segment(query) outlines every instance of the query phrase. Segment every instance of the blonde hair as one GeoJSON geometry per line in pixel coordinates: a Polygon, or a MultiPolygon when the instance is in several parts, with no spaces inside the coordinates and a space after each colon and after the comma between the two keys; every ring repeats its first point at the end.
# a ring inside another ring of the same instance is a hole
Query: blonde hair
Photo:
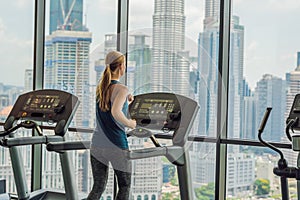
{"type": "Polygon", "coordinates": [[[125,62],[125,56],[121,53],[117,51],[110,51],[106,56],[105,61],[106,67],[103,73],[99,83],[96,89],[96,98],[98,103],[99,101],[99,106],[101,110],[105,112],[109,110],[110,108],[109,102],[110,98],[111,95],[109,91],[109,87],[111,82],[111,74],[121,65],[125,62]]]}

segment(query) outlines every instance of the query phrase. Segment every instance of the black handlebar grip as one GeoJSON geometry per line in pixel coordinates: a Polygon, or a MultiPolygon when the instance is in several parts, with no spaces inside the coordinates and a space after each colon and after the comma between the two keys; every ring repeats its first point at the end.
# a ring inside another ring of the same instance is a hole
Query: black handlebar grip
{"type": "Polygon", "coordinates": [[[267,122],[269,116],[272,109],[271,107],[267,107],[267,108],[262,121],[260,127],[258,131],[261,133],[262,133],[264,129],[267,122]]]}

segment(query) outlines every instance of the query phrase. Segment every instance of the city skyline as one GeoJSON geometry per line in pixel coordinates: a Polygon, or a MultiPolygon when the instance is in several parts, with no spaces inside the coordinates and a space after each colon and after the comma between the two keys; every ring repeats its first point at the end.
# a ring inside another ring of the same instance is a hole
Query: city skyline
{"type": "MultiPolygon", "coordinates": [[[[237,14],[233,16],[231,38],[229,72],[228,101],[227,129],[228,135],[225,137],[242,139],[243,134],[247,137],[250,135],[255,137],[256,136],[251,134],[256,127],[255,125],[251,126],[248,133],[248,127],[243,127],[246,123],[242,121],[244,117],[256,116],[255,122],[259,122],[262,115],[261,113],[265,108],[267,106],[271,106],[274,108],[278,105],[285,104],[285,95],[279,95],[284,94],[288,87],[285,87],[285,78],[290,79],[293,74],[287,75],[287,73],[295,70],[297,61],[299,63],[300,58],[294,60],[293,68],[291,70],[283,69],[286,71],[281,75],[284,77],[278,76],[272,72],[268,72],[264,73],[265,68],[264,67],[260,73],[256,73],[260,76],[256,81],[258,86],[253,97],[262,97],[258,98],[248,99],[246,88],[248,86],[243,79],[245,75],[242,71],[246,71],[249,64],[246,61],[250,56],[246,53],[247,49],[246,41],[247,35],[248,25],[244,23],[243,18],[244,17],[237,14]],[[252,103],[259,105],[254,109],[250,108],[252,103]],[[243,107],[243,101],[247,101],[247,106],[243,107]],[[268,93],[274,89],[277,93],[268,93]],[[279,93],[279,88],[283,89],[279,93]],[[265,86],[272,86],[270,88],[265,86]],[[264,101],[266,99],[269,101],[264,101]]],[[[199,52],[197,72],[201,72],[198,82],[204,81],[206,85],[197,85],[201,89],[193,90],[196,98],[198,102],[203,102],[207,101],[206,104],[201,105],[206,111],[206,116],[199,116],[200,120],[196,124],[206,129],[202,131],[200,129],[190,134],[210,136],[213,137],[218,134],[217,125],[220,121],[216,120],[217,112],[217,98],[218,92],[217,88],[218,76],[217,65],[218,61],[218,41],[219,37],[218,22],[218,17],[216,14],[208,15],[208,6],[206,6],[205,21],[197,35],[199,44],[195,44],[201,49],[199,52]],[[203,91],[208,89],[208,93],[203,91]],[[206,135],[206,130],[210,130],[206,135]]],[[[182,12],[184,13],[176,12],[177,15],[172,16],[170,21],[165,19],[170,16],[162,17],[166,11],[156,13],[152,11],[151,18],[153,21],[153,38],[151,43],[145,45],[144,40],[139,40],[137,39],[135,44],[129,43],[134,50],[134,46],[141,51],[131,52],[129,48],[129,58],[135,56],[134,59],[127,61],[134,61],[136,69],[139,65],[139,61],[143,60],[144,61],[147,56],[152,53],[153,64],[150,67],[160,66],[158,65],[165,62],[171,65],[164,64],[162,67],[166,66],[176,68],[184,67],[188,66],[186,62],[178,62],[183,65],[177,65],[177,61],[178,57],[174,57],[174,55],[170,54],[163,55],[164,51],[172,51],[175,49],[176,53],[184,50],[184,42],[181,42],[184,37],[182,32],[187,22],[181,23],[180,22],[184,21],[188,11],[182,12]],[[161,25],[163,27],[175,23],[172,19],[172,17],[178,17],[176,26],[179,26],[179,33],[177,36],[171,31],[169,32],[169,36],[164,36],[165,32],[161,31],[158,38],[154,29],[162,27],[155,26],[156,23],[161,25]],[[149,44],[153,44],[153,49],[145,54],[140,53],[147,49],[149,44]],[[163,43],[166,41],[171,38],[171,41],[166,44],[163,43]],[[155,48],[164,50],[158,53],[155,48]],[[170,44],[175,46],[175,47],[168,49],[170,44]],[[173,23],[167,23],[171,21],[173,23]]],[[[254,153],[243,152],[243,146],[233,146],[229,145],[227,152],[227,182],[227,195],[235,195],[240,192],[248,191],[254,181],[255,175],[254,173],[255,161],[254,153]],[[238,177],[233,173],[246,168],[249,173],[245,173],[244,179],[240,179],[239,183],[244,183],[244,186],[234,182],[238,177]],[[234,161],[238,157],[238,162],[234,161]],[[242,165],[245,160],[245,164],[243,167],[242,165]]],[[[208,149],[200,152],[206,152],[206,155],[211,155],[209,160],[207,159],[209,156],[198,160],[196,160],[195,167],[199,163],[200,168],[196,167],[196,171],[206,171],[201,167],[206,166],[207,174],[211,175],[204,180],[199,180],[199,184],[206,184],[214,181],[215,171],[215,162],[211,163],[211,161],[215,161],[215,152],[214,148],[203,147],[208,149]]],[[[57,52],[58,58],[54,59],[55,63],[59,65],[62,61],[73,62],[73,60],[68,56],[61,56],[62,52],[69,52],[69,49],[73,50],[75,47],[68,48],[67,44],[63,44],[62,46],[66,45],[66,51],[57,47],[57,52]]],[[[151,74],[152,81],[151,84],[159,83],[161,78],[162,80],[172,77],[172,74],[163,74],[164,68],[162,68],[155,73],[151,74]],[[160,72],[164,75],[158,79],[154,76],[160,72]]],[[[273,135],[275,131],[266,129],[266,134],[265,135],[279,143],[280,141],[280,134],[273,135]]],[[[129,70],[128,73],[128,84],[134,85],[137,83],[130,83],[139,75],[129,70]]],[[[279,112],[275,112],[275,117],[283,115],[285,107],[283,105],[279,112]]],[[[279,53],[282,49],[273,50],[269,52],[262,52],[266,55],[269,53],[271,55],[279,53]]],[[[64,82],[69,72],[64,75],[60,72],[55,75],[58,76],[62,76],[62,82],[64,82]]],[[[193,55],[192,51],[191,54],[184,54],[186,58],[191,59],[192,65],[197,62],[188,55],[193,55]]],[[[284,121],[282,116],[278,119],[278,125],[284,126],[284,121]]],[[[185,0],[169,0],[170,2],[177,3],[183,3],[185,0]]],[[[192,146],[199,150],[202,143],[192,146]]],[[[194,156],[202,157],[202,153],[195,152],[194,156]]],[[[274,62],[281,59],[280,58],[265,61],[268,62],[274,62]]],[[[256,54],[250,63],[257,61],[257,55],[256,54]]],[[[144,30],[137,26],[135,30],[130,29],[129,31],[144,30]]],[[[51,79],[49,74],[45,73],[45,78],[50,80],[51,79]]],[[[54,51],[50,51],[45,55],[55,54],[54,51]]],[[[299,56],[299,50],[295,50],[294,54],[299,56]]],[[[78,84],[75,88],[79,88],[83,85],[78,84]]],[[[58,39],[65,36],[66,35],[59,35],[58,39]]],[[[48,39],[46,46],[50,48],[48,39]]],[[[256,43],[255,47],[259,47],[260,43],[256,43]]],[[[193,167],[190,172],[195,174],[193,167]]],[[[91,80],[87,77],[81,80],[91,80]]],[[[206,0],[205,2],[211,2],[214,0],[206,0]]],[[[53,44],[57,42],[57,37],[53,42],[53,44]]],[[[170,88],[174,86],[176,84],[170,84],[170,88]]],[[[184,83],[178,82],[181,87],[184,83]]],[[[159,5],[162,7],[170,4],[159,5]]],[[[24,76],[19,78],[24,81],[24,76]]],[[[179,86],[171,91],[176,91],[179,86]]],[[[239,0],[237,4],[244,2],[239,0]]],[[[142,70],[140,74],[146,74],[142,70]]],[[[140,62],[141,66],[145,63],[144,62],[140,62]]],[[[248,77],[246,77],[246,81],[249,82],[248,77]]],[[[253,30],[250,28],[250,35],[253,30]]],[[[186,28],[184,32],[189,32],[186,28]]],[[[93,30],[88,30],[94,34],[93,30]]],[[[270,38],[272,38],[273,34],[270,34],[270,38]]],[[[82,44],[78,46],[82,49],[82,44]]],[[[94,62],[90,64],[94,67],[94,62]]],[[[283,127],[277,127],[277,129],[281,129],[283,127]]],[[[254,140],[258,138],[248,138],[254,140]]],[[[254,66],[254,69],[250,68],[251,69],[257,71],[254,66]]],[[[172,78],[166,81],[172,81],[172,78]]],[[[261,35],[265,35],[264,31],[261,35]]],[[[65,63],[62,67],[66,67],[65,63]]],[[[204,147],[208,144],[204,143],[204,147]]],[[[261,26],[258,26],[260,31],[261,26]]],[[[213,11],[210,13],[217,13],[213,11]]],[[[271,41],[264,41],[267,43],[271,41]]],[[[158,91],[162,90],[160,87],[158,91]]],[[[134,13],[133,16],[137,17],[134,13]]],[[[91,37],[88,38],[92,41],[91,37]]],[[[261,49],[257,52],[260,53],[261,49]]],[[[217,3],[219,0],[215,0],[217,3]]],[[[185,34],[185,40],[187,37],[185,34]]],[[[276,45],[278,43],[270,45],[276,45]]],[[[189,94],[183,94],[187,96],[189,94]]],[[[157,186],[159,184],[153,184],[157,186]]],[[[165,83],[160,83],[162,85],[165,83]]],[[[202,109],[202,114],[204,113],[202,109]]],[[[271,117],[271,122],[273,121],[271,117]]]]}
{"type": "MultiPolygon", "coordinates": [[[[299,1],[291,0],[287,3],[280,3],[268,1],[248,1],[238,0],[233,3],[233,14],[240,16],[241,24],[248,28],[245,31],[245,62],[244,75],[251,88],[253,90],[258,80],[262,78],[263,74],[271,74],[281,78],[285,78],[285,73],[292,71],[296,68],[296,52],[300,50],[298,39],[296,35],[298,27],[292,26],[296,21],[297,11],[300,6],[299,1]],[[287,33],[288,37],[282,37],[287,33]],[[253,17],[254,11],[257,14],[253,17]],[[257,7],[258,3],[262,6],[257,7]],[[269,18],[264,16],[271,16],[269,18]],[[256,34],[260,32],[263,34],[256,34]],[[264,34],[269,33],[269,35],[264,34]]],[[[8,85],[15,85],[19,86],[24,85],[23,80],[25,69],[32,68],[33,56],[33,12],[34,6],[32,1],[28,0],[6,2],[6,5],[1,6],[2,10],[0,18],[0,35],[6,39],[0,42],[0,52],[6,52],[0,56],[5,73],[0,75],[1,82],[8,85]],[[14,9],[19,13],[20,19],[16,16],[8,12],[14,9]],[[17,60],[12,56],[7,56],[7,54],[14,55],[20,55],[17,60]],[[19,27],[24,27],[24,32],[17,31],[19,27]],[[19,78],[14,79],[10,78],[15,76],[19,78]]],[[[104,40],[104,33],[113,32],[116,28],[114,23],[108,24],[103,20],[104,25],[99,26],[99,21],[95,20],[102,16],[116,18],[114,11],[117,2],[109,1],[102,1],[90,0],[85,4],[84,13],[87,13],[87,24],[93,34],[94,45],[91,49],[96,48],[96,43],[101,44],[104,40]],[[104,29],[101,34],[98,29],[104,29]]],[[[185,2],[186,18],[186,37],[195,42],[198,34],[201,30],[204,15],[203,11],[204,1],[198,2],[193,0],[185,2]]],[[[133,1],[130,7],[130,11],[135,17],[129,18],[130,22],[129,26],[130,30],[134,30],[151,27],[153,10],[148,7],[153,7],[154,1],[144,1],[142,10],[141,5],[133,1]],[[146,6],[149,9],[145,10],[146,6]]]]}

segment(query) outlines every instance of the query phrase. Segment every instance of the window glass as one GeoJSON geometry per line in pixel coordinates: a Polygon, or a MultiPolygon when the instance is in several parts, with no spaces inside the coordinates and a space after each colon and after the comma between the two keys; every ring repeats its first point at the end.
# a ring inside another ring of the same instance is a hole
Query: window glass
{"type": "Polygon", "coordinates": [[[12,1],[8,2],[2,2],[0,18],[0,35],[2,39],[0,42],[0,53],[2,57],[0,61],[1,66],[0,83],[0,121],[4,121],[19,94],[23,92],[32,90],[32,81],[33,59],[33,39],[34,35],[33,30],[34,20],[34,5],[32,1],[12,1]],[[18,16],[14,14],[18,12],[18,16]]]}
{"type": "MultiPolygon", "coordinates": [[[[34,1],[25,0],[23,1],[1,1],[0,6],[0,58],[1,71],[0,76],[0,122],[5,122],[8,115],[18,96],[22,93],[32,90],[33,55],[34,21],[34,1]]],[[[1,147],[0,150],[0,179],[6,182],[4,184],[6,192],[16,193],[16,189],[15,185],[10,156],[8,149],[1,147]]],[[[26,169],[30,169],[31,164],[30,153],[30,147],[22,147],[21,150],[24,163],[20,166],[24,166],[26,169]]],[[[26,136],[32,132],[24,129],[16,131],[16,135],[26,136]]],[[[26,180],[23,180],[28,183],[28,187],[30,187],[30,182],[31,176],[30,171],[26,170],[26,180]]]]}
{"type": "MultiPolygon", "coordinates": [[[[80,104],[70,126],[93,129],[95,125],[95,91],[100,77],[105,68],[104,59],[107,51],[116,49],[117,11],[117,1],[93,0],[46,0],[46,15],[45,50],[44,87],[48,89],[56,89],[65,91],[73,94],[78,97],[80,104]]],[[[89,153],[85,151],[72,151],[76,177],[79,192],[86,193],[90,191],[93,182],[90,168],[89,153]]],[[[60,163],[57,155],[45,152],[43,164],[48,173],[43,179],[43,187],[48,188],[63,188],[63,184],[60,169],[60,163]],[[59,163],[54,165],[53,163],[59,163]]],[[[77,133],[67,133],[68,140],[88,140],[92,137],[90,133],[84,134],[79,132],[77,133]]],[[[113,191],[110,185],[104,195],[105,199],[111,197],[113,191]]]]}
{"type": "Polygon", "coordinates": [[[73,125],[79,127],[94,127],[94,101],[95,87],[104,68],[104,61],[105,53],[110,49],[116,49],[116,38],[114,32],[116,32],[116,2],[112,1],[78,0],[79,1],[64,0],[60,1],[52,0],[48,0],[46,12],[47,16],[46,22],[45,57],[45,88],[52,89],[57,89],[66,91],[76,95],[81,102],[76,112],[76,115],[73,120],[73,125]]]}
{"type": "MultiPolygon", "coordinates": [[[[299,77],[298,73],[300,53],[297,45],[299,42],[299,38],[296,33],[298,27],[294,25],[299,17],[297,10],[300,6],[299,2],[291,0],[275,3],[267,1],[233,1],[230,36],[228,112],[228,137],[254,140],[258,140],[258,130],[267,107],[272,107],[271,112],[266,125],[262,134],[262,138],[267,141],[286,143],[290,143],[285,133],[286,123],[295,95],[300,92],[299,85],[299,77]]],[[[266,182],[271,186],[268,194],[276,199],[276,195],[281,195],[279,178],[272,173],[274,165],[275,167],[279,158],[277,154],[265,148],[246,147],[229,145],[227,159],[227,197],[243,197],[248,194],[247,198],[251,196],[254,197],[258,194],[256,189],[257,185],[266,182]],[[253,162],[256,169],[252,168],[253,162]],[[243,173],[243,177],[239,176],[243,173]]],[[[295,153],[291,150],[286,150],[286,156],[292,165],[296,165],[297,156],[293,155],[291,159],[289,156],[295,153]]],[[[294,185],[292,179],[289,185],[292,192],[294,185]]]]}
{"type": "Polygon", "coordinates": [[[258,127],[267,107],[272,107],[272,111],[264,133],[266,139],[276,142],[282,142],[285,132],[285,122],[295,95],[300,92],[299,84],[299,69],[300,61],[298,29],[294,24],[298,23],[299,14],[298,10],[300,3],[293,0],[289,0],[275,3],[267,1],[255,1],[233,1],[233,8],[231,20],[230,49],[229,95],[228,100],[228,137],[233,138],[239,138],[256,140],[258,127]]]}
{"type": "MultiPolygon", "coordinates": [[[[262,196],[267,196],[270,198],[281,198],[282,196],[280,176],[273,173],[275,167],[279,173],[278,165],[280,157],[279,154],[269,148],[263,147],[239,146],[241,152],[235,153],[228,153],[227,158],[226,193],[227,199],[246,198],[244,199],[256,199],[262,196]]],[[[297,166],[297,160],[298,152],[288,149],[278,149],[283,152],[284,158],[287,162],[289,167],[293,167],[297,166]]],[[[297,198],[296,192],[297,188],[296,179],[289,178],[287,179],[289,194],[290,199],[297,198]]],[[[230,149],[234,148],[234,145],[228,145],[229,150],[230,149]]]]}
{"type": "MultiPolygon", "coordinates": [[[[153,92],[168,92],[183,95],[193,99],[197,102],[200,108],[193,127],[190,132],[185,134],[207,136],[213,137],[216,136],[216,110],[218,66],[219,16],[219,3],[215,4],[209,1],[182,0],[148,1],[132,0],[129,4],[128,61],[127,84],[134,94],[139,94],[153,92]]],[[[202,185],[208,184],[214,192],[214,180],[215,146],[210,144],[206,144],[193,143],[189,149],[191,160],[191,169],[193,176],[193,188],[198,188],[202,185]],[[207,156],[201,158],[202,153],[207,156]],[[206,167],[209,167],[209,174],[206,167]]],[[[172,198],[174,194],[166,189],[168,187],[172,188],[174,183],[163,183],[163,194],[166,199],[172,198]]],[[[159,183],[161,177],[157,175],[156,178],[159,183]]],[[[168,165],[163,159],[162,165],[168,165]]],[[[171,139],[168,143],[172,144],[171,139]]]]}
{"type": "Polygon", "coordinates": [[[193,189],[195,193],[196,199],[214,199],[215,190],[215,180],[216,158],[216,148],[215,144],[198,142],[194,142],[190,148],[190,165],[191,170],[190,171],[192,178],[193,185],[193,189]]]}
{"type": "Polygon", "coordinates": [[[201,111],[197,120],[197,124],[201,124],[195,130],[192,134],[210,136],[216,136],[216,107],[218,54],[219,28],[219,3],[215,4],[209,1],[179,0],[181,1],[168,0],[170,1],[144,1],[141,5],[140,1],[131,1],[129,9],[129,38],[128,53],[129,57],[128,66],[129,70],[128,75],[128,84],[135,94],[150,92],[170,92],[180,94],[195,99],[201,107],[201,111]]]}

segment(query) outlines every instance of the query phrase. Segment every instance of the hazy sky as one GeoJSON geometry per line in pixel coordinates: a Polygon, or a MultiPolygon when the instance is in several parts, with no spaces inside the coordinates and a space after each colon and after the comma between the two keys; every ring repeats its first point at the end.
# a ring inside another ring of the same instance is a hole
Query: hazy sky
{"type": "MultiPolygon", "coordinates": [[[[244,75],[253,89],[257,81],[261,78],[264,73],[272,74],[283,79],[286,73],[294,70],[296,66],[296,55],[300,48],[300,28],[299,24],[300,16],[300,0],[233,0],[233,14],[240,16],[240,24],[245,27],[244,75]]],[[[13,0],[9,1],[0,1],[0,45],[0,62],[1,66],[0,81],[5,84],[24,85],[24,70],[27,68],[32,68],[33,58],[33,38],[34,34],[33,25],[34,9],[33,0],[13,0]]],[[[116,31],[116,1],[110,0],[86,0],[85,9],[88,27],[93,34],[93,42],[91,50],[96,52],[97,47],[104,43],[104,33],[111,33],[116,31]]],[[[202,23],[204,15],[204,0],[185,0],[186,29],[186,38],[191,42],[186,46],[196,52],[198,33],[203,30],[202,23]]],[[[151,29],[152,25],[153,5],[155,0],[131,0],[129,24],[130,32],[146,29],[151,29]]]]}

